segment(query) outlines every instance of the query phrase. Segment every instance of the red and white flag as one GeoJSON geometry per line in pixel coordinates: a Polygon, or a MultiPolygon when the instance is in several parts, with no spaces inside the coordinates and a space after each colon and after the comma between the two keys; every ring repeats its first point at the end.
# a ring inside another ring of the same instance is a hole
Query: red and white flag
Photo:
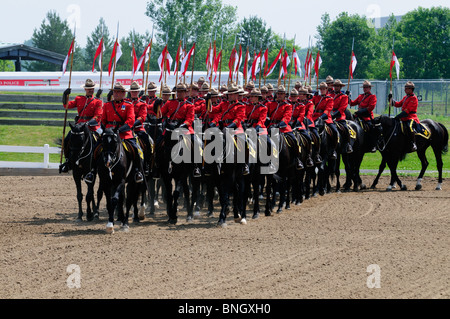
{"type": "Polygon", "coordinates": [[[115,63],[116,65],[122,54],[120,43],[116,40],[115,44],[114,45],[113,50],[109,64],[108,71],[109,77],[111,74],[111,73],[113,65],[113,60],[115,57],[115,63]]]}
{"type": "Polygon", "coordinates": [[[247,49],[246,54],[246,55],[244,63],[244,68],[243,73],[244,79],[247,79],[248,75],[251,72],[248,72],[248,67],[250,58],[251,58],[249,53],[247,49]]]}
{"type": "Polygon", "coordinates": [[[260,70],[261,56],[261,52],[259,52],[256,56],[252,64],[251,71],[251,76],[254,82],[256,79],[256,75],[260,70]]]}
{"type": "Polygon", "coordinates": [[[394,50],[392,53],[392,57],[390,65],[390,77],[392,80],[392,71],[394,64],[396,68],[397,79],[399,80],[400,70],[400,65],[396,55],[395,54],[394,50]]]}
{"type": "Polygon", "coordinates": [[[161,74],[159,80],[160,83],[164,73],[165,72],[167,71],[170,76],[170,70],[173,60],[169,52],[168,53],[167,45],[166,45],[158,59],[158,64],[160,68],[161,74]]]}
{"type": "Polygon", "coordinates": [[[264,68],[264,70],[263,74],[265,75],[267,73],[268,69],[268,49],[267,47],[263,55],[261,65],[262,67],[260,68],[264,68]]]}
{"type": "Polygon", "coordinates": [[[68,53],[63,63],[62,68],[62,75],[64,75],[66,71],[68,62],[70,57],[73,53],[74,49],[74,40],[72,40],[68,53]]]}
{"type": "Polygon", "coordinates": [[[234,46],[230,55],[229,64],[228,62],[229,72],[229,79],[232,79],[233,77],[234,71],[233,73],[236,63],[237,63],[236,59],[237,55],[236,49],[234,46]]]}
{"type": "Polygon", "coordinates": [[[136,72],[137,72],[138,68],[138,63],[139,63],[137,58],[134,46],[133,44],[131,55],[132,59],[132,78],[133,80],[136,72]]]}
{"type": "Polygon", "coordinates": [[[143,53],[138,62],[138,64],[136,70],[138,70],[141,68],[143,75],[145,72],[145,64],[148,62],[149,58],[149,50],[152,44],[152,40],[145,49],[143,53]]]}
{"type": "Polygon", "coordinates": [[[216,57],[214,63],[214,67],[213,67],[215,75],[214,81],[216,80],[218,71],[219,70],[219,66],[222,58],[222,49],[216,57]]]}
{"type": "Polygon", "coordinates": [[[283,59],[282,57],[282,61],[281,78],[282,76],[284,80],[285,79],[288,73],[288,67],[290,63],[290,60],[289,55],[285,49],[285,53],[283,59]]]}
{"type": "Polygon", "coordinates": [[[283,48],[281,48],[277,56],[274,60],[271,65],[268,69],[266,73],[263,75],[266,77],[270,75],[274,70],[278,62],[281,58],[283,50],[283,48]]]}
{"type": "Polygon", "coordinates": [[[189,65],[190,59],[195,50],[195,42],[189,52],[185,55],[182,61],[181,67],[180,68],[181,76],[185,76],[187,69],[189,65]]]}
{"type": "Polygon", "coordinates": [[[173,69],[173,74],[177,74],[176,73],[179,69],[179,65],[180,59],[182,52],[181,45],[179,45],[178,48],[176,55],[175,62],[174,71],[173,69]]]}
{"type": "MultiPolygon", "coordinates": [[[[102,38],[98,47],[95,53],[95,54],[93,62],[92,71],[93,73],[95,70],[95,62],[98,57],[104,53],[105,49],[104,43],[102,38]]],[[[102,62],[100,58],[98,62],[99,66],[99,70],[103,69],[102,68],[101,62],[102,62]]]]}
{"type": "Polygon", "coordinates": [[[357,62],[356,57],[353,51],[352,52],[352,56],[350,66],[349,68],[351,79],[353,79],[353,74],[356,67],[357,62]]]}
{"type": "Polygon", "coordinates": [[[322,63],[322,60],[320,55],[320,51],[318,51],[315,63],[314,64],[315,76],[318,77],[320,67],[322,63]]]}
{"type": "Polygon", "coordinates": [[[293,56],[295,71],[294,73],[296,76],[298,72],[299,76],[302,76],[301,70],[301,66],[300,59],[294,47],[293,52],[293,56]]]}
{"type": "Polygon", "coordinates": [[[236,53],[234,71],[235,74],[238,74],[240,67],[242,63],[242,47],[240,44],[239,48],[239,52],[238,54],[236,50],[236,53]]]}

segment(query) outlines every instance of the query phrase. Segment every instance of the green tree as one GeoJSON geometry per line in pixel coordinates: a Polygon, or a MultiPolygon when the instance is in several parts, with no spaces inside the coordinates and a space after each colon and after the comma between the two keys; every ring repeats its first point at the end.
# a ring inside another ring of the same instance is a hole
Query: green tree
{"type": "Polygon", "coordinates": [[[395,49],[396,55],[403,59],[402,69],[405,77],[410,79],[447,78],[450,76],[450,60],[448,57],[448,47],[450,40],[450,9],[446,7],[433,7],[429,9],[420,7],[403,16],[398,25],[398,31],[402,33],[402,37],[395,49]]]}
{"type": "MultiPolygon", "coordinates": [[[[74,36],[68,25],[67,21],[63,21],[55,11],[49,11],[46,16],[46,19],[43,20],[39,29],[35,28],[31,39],[34,46],[46,50],[66,55],[74,36]]],[[[61,66],[45,62],[37,61],[33,61],[28,64],[27,69],[31,71],[57,71],[61,70],[61,66]]],[[[82,58],[82,56],[75,54],[74,59],[82,58]]],[[[81,52],[80,48],[76,47],[74,52],[81,52]]]]}
{"type": "MultiPolygon", "coordinates": [[[[95,56],[95,53],[100,43],[102,36],[104,41],[105,51],[103,54],[103,59],[102,68],[104,71],[107,70],[109,59],[111,55],[113,47],[114,41],[111,37],[107,26],[104,19],[100,17],[99,23],[90,36],[87,37],[87,42],[85,50],[84,60],[85,64],[87,70],[92,70],[93,60],[95,56]]],[[[95,64],[95,69],[99,69],[97,60],[95,64]]]]}
{"type": "MultiPolygon", "coordinates": [[[[180,38],[184,39],[189,50],[196,39],[195,70],[206,70],[206,65],[205,63],[208,47],[217,30],[217,39],[224,33],[224,52],[234,36],[232,33],[236,19],[236,8],[228,5],[224,5],[221,0],[152,0],[147,3],[146,14],[154,24],[155,32],[154,46],[152,50],[155,54],[151,56],[158,56],[167,42],[170,54],[174,57],[178,48],[180,38]]],[[[151,58],[151,70],[159,70],[157,63],[157,58],[151,58]]],[[[231,51],[232,43],[229,49],[231,51]]]]}
{"type": "MultiPolygon", "coordinates": [[[[354,77],[363,78],[367,78],[369,73],[369,63],[374,59],[376,51],[376,45],[375,40],[376,33],[374,29],[369,26],[365,17],[357,15],[350,15],[346,12],[340,13],[335,21],[331,22],[327,13],[322,18],[322,24],[317,27],[318,34],[317,38],[323,63],[320,70],[319,77],[330,75],[336,79],[340,79],[343,81],[348,78],[352,47],[353,37],[354,39],[354,50],[357,61],[357,66],[354,73],[354,77]]],[[[313,54],[313,56],[318,52],[316,51],[313,54]]]]}

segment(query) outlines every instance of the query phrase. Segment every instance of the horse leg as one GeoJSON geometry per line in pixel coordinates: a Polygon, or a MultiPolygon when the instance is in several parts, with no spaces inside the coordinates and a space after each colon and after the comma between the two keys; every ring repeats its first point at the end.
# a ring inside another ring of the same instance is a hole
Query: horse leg
{"type": "Polygon", "coordinates": [[[155,179],[150,177],[149,180],[149,201],[148,199],[149,206],[149,210],[150,210],[149,214],[150,216],[154,216],[155,212],[155,193],[156,186],[155,179]]]}
{"type": "Polygon", "coordinates": [[[95,207],[94,190],[94,184],[92,183],[93,184],[88,184],[87,187],[86,201],[87,205],[87,221],[92,221],[94,217],[94,215],[93,211],[95,211],[95,207]],[[92,204],[92,208],[91,210],[91,206],[92,204]]]}
{"type": "Polygon", "coordinates": [[[373,189],[375,189],[377,184],[378,184],[379,178],[380,178],[382,173],[386,167],[387,162],[384,156],[382,156],[382,160],[379,166],[379,169],[377,175],[370,188],[373,189]]]}
{"type": "Polygon", "coordinates": [[[226,221],[226,217],[228,213],[229,209],[229,194],[231,187],[232,179],[226,174],[224,174],[223,179],[220,184],[219,191],[219,195],[221,207],[221,211],[219,217],[218,226],[221,227],[225,227],[227,226],[226,221]]]}
{"type": "Polygon", "coordinates": [[[418,176],[416,185],[415,190],[420,190],[423,188],[422,187],[421,183],[425,172],[429,164],[429,163],[427,160],[426,153],[425,155],[426,149],[418,149],[417,152],[418,157],[421,162],[421,170],[419,176],[418,176]]]}
{"type": "Polygon", "coordinates": [[[105,186],[107,187],[104,187],[104,191],[106,200],[106,206],[108,214],[108,222],[106,227],[106,231],[109,235],[114,233],[114,216],[115,206],[112,200],[111,195],[111,189],[109,186],[105,186]]]}
{"type": "Polygon", "coordinates": [[[283,210],[283,205],[285,201],[286,197],[286,191],[285,193],[286,183],[287,183],[285,178],[283,178],[283,180],[278,184],[280,185],[279,190],[280,195],[278,208],[277,213],[281,213],[283,210]]]}
{"type": "Polygon", "coordinates": [[[260,192],[260,181],[259,174],[257,174],[255,178],[254,176],[252,181],[253,193],[252,197],[253,199],[253,214],[252,219],[256,219],[259,218],[260,210],[259,198],[260,192]]]}
{"type": "Polygon", "coordinates": [[[432,147],[435,155],[438,173],[438,183],[435,189],[438,190],[442,190],[442,183],[443,179],[442,174],[443,165],[442,156],[442,149],[438,149],[438,148],[434,146],[432,147]]]}
{"type": "MultiPolygon", "coordinates": [[[[187,179],[183,179],[181,183],[183,188],[186,205],[187,213],[187,222],[192,222],[193,220],[193,210],[195,202],[194,203],[195,193],[197,192],[196,185],[194,188],[194,183],[198,183],[194,181],[192,181],[192,195],[190,195],[190,191],[188,186],[187,179]]],[[[192,180],[194,179],[193,177],[192,180]]]]}
{"type": "Polygon", "coordinates": [[[80,174],[73,174],[73,176],[76,186],[77,193],[78,209],[78,213],[76,221],[78,221],[76,222],[82,221],[83,212],[82,205],[83,198],[81,182],[81,176],[78,175],[80,174]]]}

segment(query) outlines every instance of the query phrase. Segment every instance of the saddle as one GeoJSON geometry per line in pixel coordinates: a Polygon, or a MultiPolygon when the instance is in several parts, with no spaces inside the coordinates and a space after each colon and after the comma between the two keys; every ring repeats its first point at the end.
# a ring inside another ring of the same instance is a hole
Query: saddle
{"type": "Polygon", "coordinates": [[[359,124],[362,128],[365,131],[363,132],[368,132],[370,131],[370,127],[367,122],[358,117],[356,120],[357,120],[359,124]]]}
{"type": "Polygon", "coordinates": [[[336,125],[339,131],[343,132],[344,130],[348,130],[349,134],[351,139],[356,139],[356,133],[353,128],[349,125],[348,126],[348,122],[346,119],[345,123],[345,127],[343,123],[339,122],[335,122],[336,125]]]}
{"type": "MultiPolygon", "coordinates": [[[[134,149],[131,144],[131,143],[126,140],[122,140],[122,144],[126,152],[132,156],[130,157],[134,160],[136,158],[136,154],[134,149]]],[[[141,159],[142,160],[144,160],[144,157],[142,149],[140,146],[140,143],[137,143],[138,155],[141,159]]]]}
{"type": "Polygon", "coordinates": [[[414,130],[413,127],[414,121],[410,121],[409,125],[408,126],[408,122],[401,122],[401,126],[402,132],[403,134],[407,134],[407,130],[411,131],[415,131],[414,132],[416,136],[420,136],[426,139],[430,139],[431,137],[431,131],[425,124],[421,123],[416,123],[415,128],[414,130]]]}

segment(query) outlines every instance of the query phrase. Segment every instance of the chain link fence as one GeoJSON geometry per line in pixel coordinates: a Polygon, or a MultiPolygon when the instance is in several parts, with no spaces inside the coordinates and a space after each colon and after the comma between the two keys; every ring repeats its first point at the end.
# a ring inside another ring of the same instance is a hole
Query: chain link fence
{"type": "MultiPolygon", "coordinates": [[[[415,93],[419,99],[418,113],[419,118],[425,118],[430,115],[437,116],[449,116],[448,94],[448,90],[450,86],[450,80],[392,80],[392,92],[394,100],[399,101],[405,96],[404,87],[407,81],[412,81],[415,85],[415,93]]],[[[390,80],[382,81],[375,80],[370,82],[373,86],[371,92],[377,96],[377,103],[374,114],[389,114],[388,96],[391,84],[390,80]]],[[[350,84],[351,99],[356,99],[359,94],[363,94],[363,90],[362,85],[365,80],[353,79],[350,84]]],[[[394,116],[400,112],[402,108],[391,107],[390,114],[394,116]]],[[[304,83],[303,79],[291,79],[289,89],[292,89],[297,81],[304,83]]],[[[278,82],[277,80],[266,80],[266,84],[271,83],[276,89],[278,82]]],[[[315,92],[317,85],[316,82],[311,84],[315,92]]],[[[286,79],[286,90],[289,83],[286,79]]],[[[347,91],[347,85],[342,89],[347,91]]],[[[284,86],[284,80],[280,83],[284,86]]],[[[322,79],[319,83],[326,80],[322,79]]],[[[347,83],[347,81],[342,82],[347,83]]]]}

